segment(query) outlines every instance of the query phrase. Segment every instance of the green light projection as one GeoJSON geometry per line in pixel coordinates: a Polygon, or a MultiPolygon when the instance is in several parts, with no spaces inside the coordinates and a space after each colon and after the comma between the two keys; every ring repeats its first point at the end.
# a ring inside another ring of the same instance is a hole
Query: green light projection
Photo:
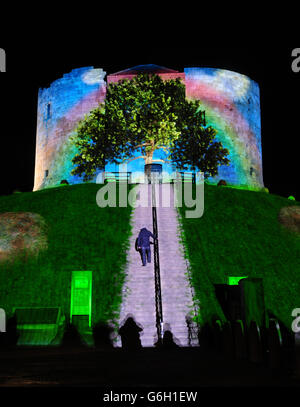
{"type": "Polygon", "coordinates": [[[234,276],[229,276],[228,279],[228,285],[238,285],[240,280],[249,277],[247,276],[238,277],[234,276]]]}
{"type": "Polygon", "coordinates": [[[91,327],[92,300],[92,299],[92,271],[72,271],[71,294],[71,300],[70,319],[72,323],[72,317],[76,315],[88,315],[89,319],[89,327],[91,327]]]}

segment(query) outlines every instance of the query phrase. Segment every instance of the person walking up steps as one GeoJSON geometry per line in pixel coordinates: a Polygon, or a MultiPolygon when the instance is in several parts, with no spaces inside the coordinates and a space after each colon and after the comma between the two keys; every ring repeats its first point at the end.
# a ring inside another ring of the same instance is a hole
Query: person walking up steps
{"type": "Polygon", "coordinates": [[[139,235],[137,239],[137,246],[138,250],[141,250],[141,254],[143,266],[146,266],[147,262],[151,264],[151,259],[150,238],[151,236],[153,239],[157,239],[157,237],[153,235],[150,231],[145,228],[142,228],[139,233],[139,235]]]}

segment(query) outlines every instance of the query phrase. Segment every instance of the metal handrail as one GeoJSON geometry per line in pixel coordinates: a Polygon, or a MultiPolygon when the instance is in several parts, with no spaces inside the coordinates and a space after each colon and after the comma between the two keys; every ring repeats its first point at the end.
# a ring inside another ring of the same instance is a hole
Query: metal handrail
{"type": "Polygon", "coordinates": [[[158,235],[157,218],[156,203],[155,188],[155,184],[152,184],[152,207],[153,229],[153,233],[156,238],[154,241],[154,266],[155,288],[155,292],[156,314],[156,323],[158,338],[158,343],[162,342],[163,334],[163,322],[162,299],[161,292],[160,269],[159,254],[158,235]]]}

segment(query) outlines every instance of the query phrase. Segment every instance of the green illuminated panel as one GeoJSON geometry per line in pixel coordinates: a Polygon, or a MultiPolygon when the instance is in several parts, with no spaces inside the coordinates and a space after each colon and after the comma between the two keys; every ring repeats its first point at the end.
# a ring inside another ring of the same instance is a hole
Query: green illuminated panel
{"type": "Polygon", "coordinates": [[[75,280],[75,289],[81,289],[88,288],[89,282],[90,281],[86,278],[82,278],[75,280]]]}
{"type": "Polygon", "coordinates": [[[72,315],[89,315],[89,326],[91,326],[91,319],[92,297],[92,271],[72,271],[71,296],[71,307],[70,318],[72,322],[72,315]]]}
{"type": "Polygon", "coordinates": [[[240,280],[248,277],[246,276],[239,277],[233,276],[229,277],[228,278],[228,285],[238,285],[240,280]]]}

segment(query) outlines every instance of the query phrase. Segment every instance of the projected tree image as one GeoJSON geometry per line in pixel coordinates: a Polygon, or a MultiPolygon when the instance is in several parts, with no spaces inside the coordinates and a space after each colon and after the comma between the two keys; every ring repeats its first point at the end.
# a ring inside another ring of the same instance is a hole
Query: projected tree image
{"type": "Polygon", "coordinates": [[[187,102],[184,107],[183,111],[184,115],[181,125],[181,134],[171,148],[171,157],[173,162],[175,162],[178,168],[185,170],[191,167],[194,171],[197,167],[203,173],[205,178],[212,176],[218,175],[218,165],[229,165],[229,159],[225,157],[230,153],[227,149],[223,148],[222,143],[215,140],[216,130],[210,126],[205,128],[205,112],[200,111],[197,106],[199,102],[196,102],[187,102]]]}
{"type": "Polygon", "coordinates": [[[175,164],[179,169],[184,169],[190,166],[204,172],[205,176],[217,175],[219,166],[230,163],[226,157],[229,153],[220,142],[215,142],[216,131],[205,123],[205,113],[200,110],[200,101],[186,101],[185,94],[185,86],[179,79],[163,81],[158,75],[142,73],[130,80],[123,80],[117,83],[108,84],[105,103],[92,111],[78,126],[74,142],[79,151],[72,160],[75,166],[71,174],[83,176],[85,181],[92,178],[98,168],[104,168],[107,163],[121,163],[143,158],[146,164],[151,164],[155,162],[166,162],[162,159],[154,159],[153,154],[158,149],[162,149],[167,152],[167,159],[175,164]]]}

